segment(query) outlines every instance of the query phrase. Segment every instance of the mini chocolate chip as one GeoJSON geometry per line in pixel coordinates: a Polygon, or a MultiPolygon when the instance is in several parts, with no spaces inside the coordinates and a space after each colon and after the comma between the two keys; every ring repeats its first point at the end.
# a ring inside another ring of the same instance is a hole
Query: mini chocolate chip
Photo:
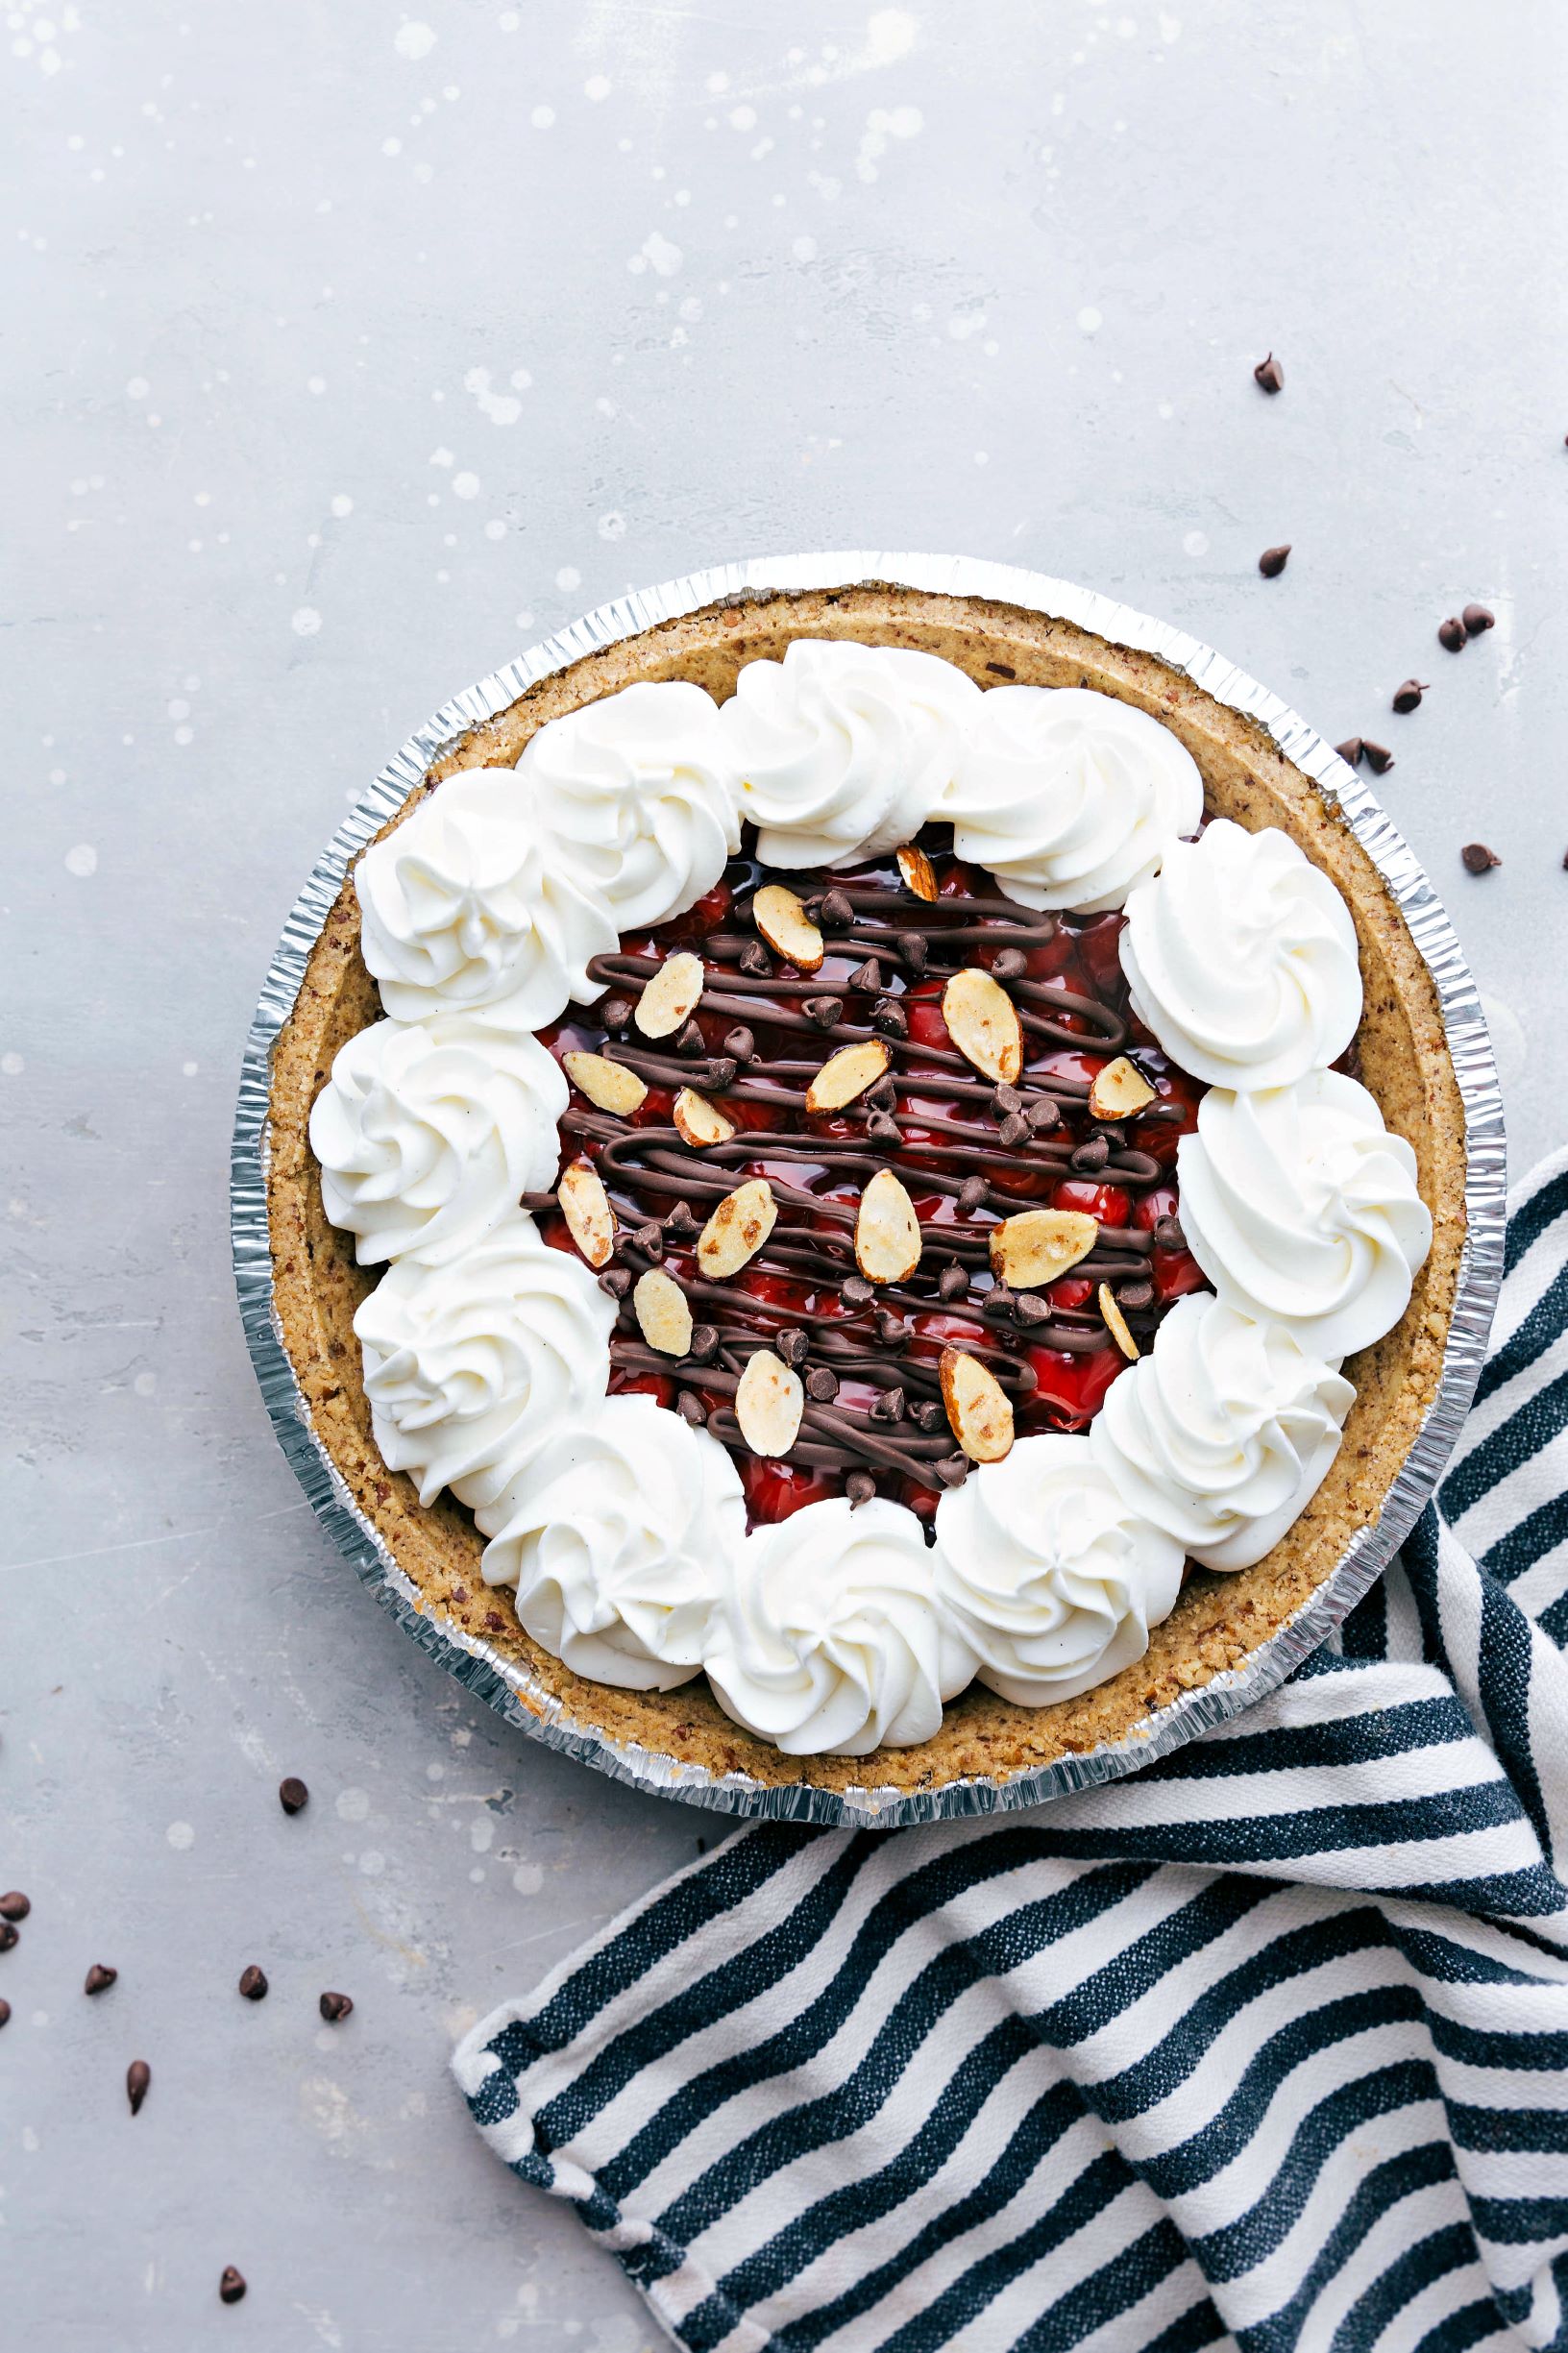
{"type": "Polygon", "coordinates": [[[89,1996],[96,1996],[113,1985],[117,1978],[117,1970],[110,1966],[96,1963],[90,1966],[84,1982],[84,1992],[89,1996]]]}
{"type": "Polygon", "coordinates": [[[856,1469],[849,1472],[845,1481],[845,1493],[852,1511],[874,1498],[876,1490],[874,1478],[865,1470],[856,1469]]]}
{"type": "Polygon", "coordinates": [[[754,904],[751,895],[744,895],[733,900],[730,909],[730,918],[735,923],[744,925],[751,922],[754,915],[754,904]]]}
{"type": "Polygon", "coordinates": [[[1353,768],[1360,766],[1363,755],[1364,748],[1363,740],[1360,737],[1352,737],[1334,747],[1339,757],[1353,768]]]}
{"type": "Polygon", "coordinates": [[[232,2265],[226,2267],[221,2274],[218,2291],[221,2301],[227,2305],[233,2305],[243,2299],[247,2292],[247,2282],[237,2268],[232,2265]]]}
{"type": "Polygon", "coordinates": [[[1395,712],[1403,715],[1413,712],[1420,704],[1428,684],[1411,677],[1404,681],[1396,690],[1392,698],[1391,707],[1395,712]]]}
{"type": "Polygon", "coordinates": [[[772,976],[773,967],[766,951],[758,942],[749,942],[742,948],[738,961],[739,971],[748,976],[764,978],[772,976]]]}
{"type": "Polygon", "coordinates": [[[894,1117],[881,1110],[871,1112],[867,1122],[867,1134],[873,1140],[890,1145],[895,1145],[903,1141],[902,1131],[894,1117]]]}
{"type": "Polygon", "coordinates": [[[1473,602],[1466,605],[1462,610],[1461,618],[1463,625],[1468,635],[1477,636],[1495,625],[1495,615],[1481,603],[1473,602]]]}
{"type": "Polygon", "coordinates": [[[706,1079],[708,1087],[716,1092],[723,1092],[733,1086],[738,1076],[738,1064],[734,1059],[727,1057],[712,1058],[707,1066],[706,1079]]]}
{"type": "Polygon", "coordinates": [[[1017,677],[1016,668],[1003,663],[988,661],[985,666],[987,673],[1011,680],[1017,677]]]}
{"type": "Polygon", "coordinates": [[[0,2028],[9,2022],[12,2013],[12,2006],[8,1999],[0,1998],[0,2028]]]}
{"type": "Polygon", "coordinates": [[[961,1485],[967,1478],[970,1466],[968,1458],[961,1452],[937,1462],[934,1467],[937,1478],[943,1486],[951,1488],[961,1485]]]}
{"type": "Polygon", "coordinates": [[[269,1988],[267,1977],[259,1966],[253,1964],[245,1968],[238,1980],[238,1991],[248,2000],[257,2002],[266,1998],[269,1988]]]}
{"type": "Polygon", "coordinates": [[[804,915],[811,923],[818,924],[820,919],[821,907],[821,894],[804,898],[801,903],[804,915]]]}
{"type": "Polygon", "coordinates": [[[819,919],[829,928],[842,929],[853,923],[854,912],[851,901],[843,890],[836,887],[827,891],[822,896],[819,919]]]}
{"type": "Polygon", "coordinates": [[[830,1403],[838,1394],[840,1384],[837,1375],[827,1366],[817,1366],[807,1375],[804,1385],[807,1396],[814,1402],[823,1404],[830,1403]]]}
{"type": "Polygon", "coordinates": [[[152,2079],[150,2067],[146,2061],[138,2059],[133,2061],[127,2070],[126,2086],[130,2110],[133,2117],[138,2114],[148,2092],[152,2079]]]}
{"type": "Polygon", "coordinates": [[[1023,952],[1014,947],[1004,947],[993,957],[991,968],[993,977],[1000,981],[1020,978],[1027,969],[1027,959],[1023,952]]]}
{"type": "Polygon", "coordinates": [[[330,2023],[339,2022],[350,2016],[355,2006],[351,1997],[336,1991],[326,1991],[320,1997],[318,2005],[321,2017],[330,2023]]]}
{"type": "Polygon", "coordinates": [[[923,935],[916,932],[903,932],[896,935],[896,944],[903,963],[912,974],[918,976],[925,971],[929,958],[929,943],[923,935]]]}
{"type": "Polygon", "coordinates": [[[738,1025],[727,1032],[723,1042],[726,1054],[734,1059],[737,1065],[747,1065],[753,1059],[756,1050],[753,1032],[746,1025],[738,1025]]]}
{"type": "Polygon", "coordinates": [[[279,1801],[285,1814],[296,1815],[308,1804],[309,1794],[306,1784],[297,1777],[290,1776],[282,1779],[279,1787],[279,1801]]]}
{"type": "Polygon", "coordinates": [[[705,1426],[707,1416],[704,1408],[698,1399],[687,1391],[680,1391],[675,1402],[675,1410],[678,1416],[690,1426],[697,1428],[705,1426]]]}
{"type": "Polygon", "coordinates": [[[650,1220],[635,1230],[633,1239],[638,1250],[654,1262],[662,1261],[664,1250],[664,1237],[662,1229],[656,1221],[650,1220]]]}
{"type": "Polygon", "coordinates": [[[1500,866],[1502,862],[1500,857],[1485,845],[1476,842],[1465,845],[1460,852],[1463,865],[1472,873],[1479,874],[1500,866]]]}
{"type": "Polygon", "coordinates": [[[719,1334],[717,1328],[710,1323],[694,1325],[688,1355],[690,1359],[698,1362],[703,1362],[712,1359],[717,1353],[719,1345],[719,1334]]]}
{"type": "Polygon", "coordinates": [[[843,998],[825,995],[813,997],[803,1001],[802,1010],[808,1019],[821,1031],[831,1030],[840,1020],[844,1012],[843,998]]]}
{"type": "Polygon", "coordinates": [[[945,1419],[943,1407],[938,1399],[922,1399],[915,1402],[908,1409],[911,1421],[921,1431],[928,1434],[943,1426],[945,1419]]]}
{"type": "Polygon", "coordinates": [[[1121,1125],[1109,1122],[1100,1122],[1093,1132],[1096,1139],[1104,1140],[1112,1152],[1124,1148],[1127,1140],[1125,1130],[1121,1125]]]}
{"type": "Polygon", "coordinates": [[[1386,773],[1395,764],[1395,757],[1386,748],[1368,739],[1363,739],[1363,752],[1367,764],[1377,775],[1386,773]]]}
{"type": "Polygon", "coordinates": [[[879,961],[873,956],[867,959],[848,975],[848,986],[854,989],[870,993],[879,993],[884,985],[879,961]]]}
{"type": "Polygon", "coordinates": [[[1105,1168],[1110,1157],[1110,1146],[1104,1135],[1094,1135],[1076,1147],[1071,1154],[1071,1164],[1074,1168],[1084,1172],[1093,1173],[1105,1168]]]}
{"type": "Polygon", "coordinates": [[[1035,1326],[1048,1319],[1051,1311],[1048,1303],[1033,1294],[1023,1294],[1017,1298],[1016,1308],[1016,1318],[1019,1325],[1026,1328],[1035,1326]]]}
{"type": "Polygon", "coordinates": [[[841,1295],[844,1301],[852,1307],[859,1307],[869,1304],[873,1297],[873,1286],[859,1275],[846,1278],[841,1287],[841,1295]]]}
{"type": "Polygon", "coordinates": [[[1155,1293],[1152,1284],[1146,1281],[1127,1283],[1119,1287],[1115,1294],[1118,1304],[1124,1309],[1139,1312],[1153,1306],[1155,1293]]]}
{"type": "Polygon", "coordinates": [[[1025,1105],[1025,1115],[1032,1129],[1039,1131],[1047,1131],[1061,1124],[1061,1111],[1055,1099],[1047,1096],[1040,1096],[1025,1105]]]}
{"type": "Polygon", "coordinates": [[[1016,1088],[1004,1082],[996,1086],[991,1098],[992,1108],[997,1113],[1003,1115],[1018,1112],[1022,1107],[1023,1098],[1016,1088]]]}
{"type": "Polygon", "coordinates": [[[1163,1250],[1173,1251],[1185,1249],[1185,1233],[1178,1218],[1174,1215],[1164,1215],[1158,1219],[1153,1230],[1154,1245],[1163,1250]]]}
{"type": "Polygon", "coordinates": [[[978,1174],[971,1174],[964,1180],[957,1197],[957,1204],[961,1213],[970,1214],[987,1201],[989,1189],[986,1179],[978,1174]]]}
{"type": "Polygon", "coordinates": [[[625,1030],[631,1024],[634,1014],[633,1001],[622,995],[612,995],[605,999],[599,1016],[607,1030],[614,1031],[625,1030]]]}
{"type": "Polygon", "coordinates": [[[693,1018],[688,1020],[678,1033],[674,1042],[677,1054],[689,1058],[704,1055],[707,1050],[707,1043],[700,1025],[693,1018]]]}
{"type": "Polygon", "coordinates": [[[690,1238],[699,1231],[698,1222],[689,1203],[683,1199],[677,1201],[666,1215],[665,1224],[667,1234],[679,1238],[690,1238]]]}
{"type": "Polygon", "coordinates": [[[893,1078],[885,1076],[867,1091],[864,1100],[870,1110],[890,1113],[895,1109],[897,1100],[896,1088],[893,1078]]]}
{"type": "Polygon", "coordinates": [[[908,1026],[907,1016],[901,1004],[894,997],[883,997],[873,1006],[870,1017],[871,1026],[881,1034],[902,1039],[907,1036],[908,1026]]]}
{"type": "Polygon", "coordinates": [[[902,1418],[905,1407],[905,1392],[902,1386],[894,1385],[880,1392],[869,1409],[869,1417],[876,1422],[894,1423],[902,1418]]]}
{"type": "Polygon", "coordinates": [[[23,1921],[29,1916],[31,1909],[30,1899],[20,1891],[12,1891],[0,1896],[0,1918],[12,1923],[23,1921]]]}
{"type": "Polygon", "coordinates": [[[1284,378],[1283,366],[1270,352],[1262,362],[1258,363],[1253,370],[1254,380],[1265,393],[1276,394],[1283,389],[1284,378]]]}
{"type": "Polygon", "coordinates": [[[881,1309],[876,1315],[875,1322],[877,1336],[885,1347],[895,1349],[902,1346],[907,1339],[908,1336],[901,1317],[894,1311],[881,1309]]]}
{"type": "Polygon", "coordinates": [[[15,1947],[19,1941],[19,1929],[9,1921],[0,1921],[0,1952],[8,1951],[15,1947]]]}
{"type": "Polygon", "coordinates": [[[1456,616],[1450,616],[1441,623],[1436,633],[1438,641],[1447,650],[1456,653],[1463,649],[1468,640],[1462,620],[1456,616]]]}
{"type": "Polygon", "coordinates": [[[1000,1143],[1006,1148],[1014,1149],[1029,1140],[1032,1133],[1028,1120],[1021,1113],[1015,1112],[1009,1114],[1002,1121],[998,1132],[1000,1143]]]}
{"type": "Polygon", "coordinates": [[[598,1276],[599,1287],[608,1295],[618,1300],[624,1299],[630,1289],[632,1278],[628,1269],[621,1268],[606,1268],[598,1276]]]}
{"type": "Polygon", "coordinates": [[[1266,549],[1258,559],[1258,570],[1264,578],[1275,578],[1285,571],[1291,549],[1291,543],[1285,543],[1266,549]]]}
{"type": "Polygon", "coordinates": [[[788,1367],[797,1369],[804,1362],[809,1353],[810,1344],[806,1331],[796,1328],[789,1328],[777,1334],[775,1341],[776,1354],[788,1367]]]}
{"type": "Polygon", "coordinates": [[[948,1301],[966,1294],[969,1287],[969,1278],[963,1265],[951,1264],[943,1269],[938,1281],[938,1292],[941,1299],[948,1301]]]}
{"type": "Polygon", "coordinates": [[[1004,1321],[1012,1320],[1017,1295],[1004,1284],[996,1282],[982,1302],[982,1313],[988,1320],[1004,1321]]]}

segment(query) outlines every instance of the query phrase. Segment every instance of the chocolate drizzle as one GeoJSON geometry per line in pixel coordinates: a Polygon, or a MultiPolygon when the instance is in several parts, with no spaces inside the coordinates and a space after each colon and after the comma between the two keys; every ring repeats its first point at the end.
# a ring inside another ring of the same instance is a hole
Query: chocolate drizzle
{"type": "MultiPolygon", "coordinates": [[[[1080,952],[1083,923],[1032,910],[972,880],[948,855],[932,851],[942,895],[917,897],[892,866],[823,877],[804,906],[825,936],[821,968],[804,974],[762,943],[748,919],[751,894],[767,879],[806,895],[799,875],[772,875],[744,855],[690,915],[592,961],[588,973],[609,993],[595,1011],[546,1034],[554,1050],[585,1045],[637,1073],[650,1092],[628,1122],[575,1098],[562,1124],[564,1147],[595,1162],[620,1224],[607,1288],[618,1300],[611,1387],[654,1386],[753,1468],[731,1402],[747,1360],[760,1345],[781,1352],[806,1381],[806,1406],[787,1469],[862,1501],[874,1485],[924,1508],[967,1472],[942,1405],[938,1359],[948,1342],[984,1361],[1012,1400],[1019,1429],[1081,1426],[1095,1407],[1074,1412],[1067,1366],[1096,1359],[1099,1395],[1122,1361],[1097,1302],[1106,1284],[1142,1346],[1170,1297],[1201,1281],[1170,1225],[1103,1222],[1093,1248],[1049,1294],[1013,1293],[992,1277],[989,1240],[999,1219],[1050,1205],[1060,1186],[1107,1189],[1136,1203],[1169,1180],[1178,1127],[1190,1125],[1196,1095],[1142,1047],[1137,1049],[1162,1093],[1134,1123],[1095,1122],[1087,1106],[1092,1070],[1130,1038],[1118,970],[1098,993],[1067,985],[1066,974],[1101,986],[1080,952]],[[949,1042],[939,1011],[944,979],[973,965],[989,968],[1012,1000],[1023,1030],[1025,1069],[1014,1088],[991,1083],[949,1042]],[[907,1284],[873,1286],[857,1275],[854,1240],[859,1196],[880,1167],[896,1173],[919,1209],[922,1259],[907,1284]],[[715,1204],[757,1175],[771,1184],[778,1222],[738,1276],[711,1282],[698,1268],[695,1238],[715,1204]],[[633,1019],[640,992],[676,946],[698,952],[708,976],[697,1012],[677,1038],[644,1040],[633,1019]],[[674,1361],[643,1339],[630,1297],[632,1280],[653,1262],[674,1274],[697,1321],[692,1354],[674,1361]],[[808,1115],[806,1091],[832,1052],[875,1038],[889,1049],[888,1072],[843,1111],[808,1115]],[[694,1150],[671,1120],[669,1104],[680,1088],[702,1091],[735,1127],[727,1140],[694,1150]]],[[[550,1213],[553,1196],[528,1196],[526,1208],[550,1213]]]]}

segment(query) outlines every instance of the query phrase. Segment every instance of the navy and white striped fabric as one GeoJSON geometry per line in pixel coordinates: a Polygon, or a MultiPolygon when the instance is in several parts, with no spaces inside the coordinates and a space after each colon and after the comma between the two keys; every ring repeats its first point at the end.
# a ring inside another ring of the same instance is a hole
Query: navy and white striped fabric
{"type": "Polygon", "coordinates": [[[1135,1777],[990,1825],[853,1834],[766,1826],[735,1838],[652,1896],[531,1996],[488,2018],[458,2050],[455,2071],[487,2140],[521,2178],[567,2200],[637,2283],[673,2339],[697,2353],[1181,2353],[1195,2346],[1428,2353],[1568,2342],[1568,1154],[1515,1195],[1495,1348],[1462,1444],[1425,1522],[1335,1642],[1248,1715],[1135,1777]]]}

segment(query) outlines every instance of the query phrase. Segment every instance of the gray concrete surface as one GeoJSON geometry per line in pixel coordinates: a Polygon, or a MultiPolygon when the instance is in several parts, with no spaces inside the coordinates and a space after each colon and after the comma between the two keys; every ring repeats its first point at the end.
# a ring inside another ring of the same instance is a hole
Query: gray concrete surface
{"type": "Polygon", "coordinates": [[[444,2072],[453,2035],[695,1852],[710,1820],[604,1784],[479,1713],[379,1614],[326,1548],[275,1448],[240,1342],[228,1271],[225,1163],[239,1042],[282,914],[340,810],[413,723],[466,681],[606,595],[733,554],[854,545],[966,550],[1075,576],[1188,626],[1285,694],[1332,737],[1365,729],[1398,750],[1384,797],[1447,895],[1496,1017],[1519,1166],[1563,1138],[1567,1071],[1564,534],[1568,368],[1553,239],[1564,214],[1563,12],[1543,0],[1484,12],[1453,0],[1046,0],[894,6],[391,0],[16,0],[5,32],[5,841],[0,1105],[4,1117],[4,1630],[0,1637],[0,1879],[35,1899],[19,1946],[0,1958],[0,2278],[16,2343],[73,2353],[193,2353],[213,2345],[442,2353],[496,2342],[637,2353],[655,2328],[570,2216],[516,2187],[477,2144],[444,2072]],[[1497,630],[1453,660],[1433,627],[1470,597],[1496,608],[1497,630]],[[286,1771],[312,1784],[309,1812],[285,1822],[272,1793],[286,1771]],[[1433,683],[1414,718],[1388,715],[1390,690],[1410,672],[1433,683]],[[1506,862],[1478,881],[1457,860],[1479,833],[1506,862]],[[121,2087],[135,2055],[155,2075],[135,2123],[121,2087]],[[1250,368],[1272,346],[1288,380],[1265,400],[1250,368]],[[358,2005],[334,2031],[315,2012],[329,1985],[358,2005]],[[257,2008],[233,1991],[253,1959],[273,1982],[257,2008]],[[252,2292],[222,2312],[215,2282],[232,2261],[252,2292]],[[121,1973],[95,2002],[80,1987],[94,1959],[121,1973]],[[1255,557],[1281,539],[1295,552],[1272,584],[1255,557]]]}

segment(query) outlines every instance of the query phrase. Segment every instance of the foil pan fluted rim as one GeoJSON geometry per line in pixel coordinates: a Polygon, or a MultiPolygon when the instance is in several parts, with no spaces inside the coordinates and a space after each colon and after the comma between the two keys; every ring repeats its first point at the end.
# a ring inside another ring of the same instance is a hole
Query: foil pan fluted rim
{"type": "Polygon", "coordinates": [[[311,1507],[338,1548],[412,1639],[478,1699],[538,1739],[616,1779],[719,1812],[848,1827],[892,1826],[1018,1809],[1133,1772],[1228,1720],[1274,1688],[1341,1623],[1386,1565],[1422,1509],[1461,1429],[1482,1364],[1503,1271],[1506,1183],[1503,1110],[1493,1056],[1475,983],[1433,885],[1374,796],[1331,747],[1282,700],[1196,639],[1101,595],[1042,575],[977,559],[859,551],[737,562],[626,595],[589,613],[446,703],[388,762],[326,847],[290,913],[262,989],[245,1046],[232,1150],[232,1232],[235,1280],[247,1343],[273,1427],[311,1507]],[[993,601],[1066,621],[1118,646],[1161,658],[1222,703],[1261,724],[1354,832],[1399,907],[1433,981],[1466,1117],[1466,1234],[1440,1377],[1418,1434],[1374,1527],[1358,1529],[1330,1577],[1245,1662],[1164,1705],[1117,1741],[999,1779],[963,1778],[927,1791],[761,1784],[742,1773],[724,1776],[606,1734],[574,1717],[520,1665],[479,1638],[432,1616],[372,1522],[358,1509],[315,1431],[280,1336],[266,1211],[271,1056],[351,861],[460,737],[508,708],[531,684],[595,652],[723,601],[871,584],[993,601]]]}

